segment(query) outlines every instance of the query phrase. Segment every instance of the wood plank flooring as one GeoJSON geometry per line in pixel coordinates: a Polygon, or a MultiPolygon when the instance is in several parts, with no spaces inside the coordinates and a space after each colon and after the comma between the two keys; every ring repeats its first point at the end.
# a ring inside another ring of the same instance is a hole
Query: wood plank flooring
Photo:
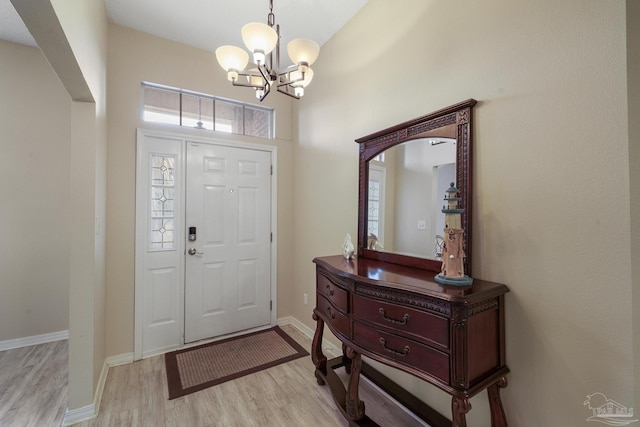
{"type": "Polygon", "coordinates": [[[67,408],[68,360],[68,340],[49,343],[9,350],[0,352],[0,426],[23,427],[60,426],[67,408]]]}
{"type": "MultiPolygon", "coordinates": [[[[349,425],[336,408],[327,385],[319,386],[316,382],[310,357],[306,357],[253,374],[180,398],[169,401],[163,355],[129,364],[110,368],[107,378],[98,417],[76,425],[83,427],[141,426],[148,427],[210,427],[281,427],[292,426],[328,427],[349,425]]],[[[4,353],[19,351],[0,352],[0,426],[59,426],[66,407],[66,341],[49,350],[33,348],[7,358],[4,353]],[[49,369],[48,362],[22,362],[20,356],[36,356],[39,351],[43,359],[64,353],[64,362],[57,361],[56,372],[51,369],[50,376],[57,380],[64,378],[64,386],[59,386],[54,394],[40,393],[41,386],[53,384],[53,380],[38,379],[24,383],[28,376],[42,378],[39,372],[49,369]],[[43,412],[31,421],[24,413],[43,412]],[[12,364],[22,365],[22,373],[13,372],[12,364]],[[48,412],[49,419],[45,418],[44,412],[48,412]]],[[[362,380],[359,393],[366,404],[367,414],[381,426],[408,427],[424,426],[362,380]]],[[[308,350],[312,341],[293,326],[286,325],[281,328],[308,350]]]]}

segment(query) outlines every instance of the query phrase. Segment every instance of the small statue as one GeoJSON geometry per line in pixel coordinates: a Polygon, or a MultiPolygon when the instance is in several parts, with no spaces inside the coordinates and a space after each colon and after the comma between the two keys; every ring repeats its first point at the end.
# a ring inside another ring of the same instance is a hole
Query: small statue
{"type": "Polygon", "coordinates": [[[372,250],[379,251],[385,248],[383,246],[380,242],[378,238],[375,234],[371,233],[368,235],[367,248],[367,249],[372,250]]]}
{"type": "Polygon", "coordinates": [[[343,253],[343,257],[348,260],[354,258],[354,250],[355,250],[351,237],[349,233],[347,233],[347,234],[344,241],[342,249],[343,253]]]}
{"type": "Polygon", "coordinates": [[[445,284],[461,286],[466,286],[471,285],[473,279],[464,274],[464,258],[465,258],[463,237],[464,231],[461,224],[461,214],[464,210],[457,205],[461,199],[458,195],[458,191],[453,182],[447,190],[444,200],[447,202],[447,207],[443,206],[442,211],[445,215],[444,242],[442,246],[442,264],[441,273],[436,276],[435,280],[440,283],[445,284]]]}

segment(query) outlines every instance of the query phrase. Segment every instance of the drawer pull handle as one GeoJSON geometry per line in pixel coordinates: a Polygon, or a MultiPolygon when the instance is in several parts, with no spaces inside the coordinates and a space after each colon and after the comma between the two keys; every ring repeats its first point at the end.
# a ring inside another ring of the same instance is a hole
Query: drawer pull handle
{"type": "Polygon", "coordinates": [[[327,307],[327,311],[332,320],[335,320],[335,312],[332,313],[331,308],[329,307],[327,307]]]}
{"type": "Polygon", "coordinates": [[[388,317],[386,315],[384,308],[379,308],[379,312],[385,320],[393,324],[401,325],[405,325],[410,320],[410,316],[407,312],[402,318],[402,320],[399,320],[388,317]]]}
{"type": "Polygon", "coordinates": [[[334,291],[331,287],[330,285],[326,285],[325,293],[327,297],[332,297],[334,295],[334,291]]]}
{"type": "Polygon", "coordinates": [[[410,348],[407,344],[404,348],[403,351],[399,351],[388,347],[386,345],[386,341],[382,336],[379,340],[383,347],[386,351],[400,357],[405,357],[409,354],[410,350],[410,348]]]}

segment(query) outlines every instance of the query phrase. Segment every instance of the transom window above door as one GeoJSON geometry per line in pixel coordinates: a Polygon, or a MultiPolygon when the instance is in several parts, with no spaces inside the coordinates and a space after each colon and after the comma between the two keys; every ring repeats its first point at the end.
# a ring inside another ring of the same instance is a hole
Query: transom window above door
{"type": "Polygon", "coordinates": [[[274,112],[272,108],[219,98],[214,96],[150,83],[142,82],[143,100],[142,117],[144,121],[243,135],[269,139],[274,139],[274,112]]]}

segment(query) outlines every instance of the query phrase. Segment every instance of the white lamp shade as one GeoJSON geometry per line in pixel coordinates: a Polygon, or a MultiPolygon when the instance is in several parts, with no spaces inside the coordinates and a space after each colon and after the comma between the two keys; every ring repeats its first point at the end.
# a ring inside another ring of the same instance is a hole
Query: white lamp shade
{"type": "Polygon", "coordinates": [[[309,65],[313,64],[316,60],[319,54],[320,46],[315,42],[308,39],[295,39],[287,44],[287,51],[290,58],[294,64],[298,64],[302,62],[306,62],[309,65]]]}
{"type": "MultiPolygon", "coordinates": [[[[292,87],[304,87],[308,86],[313,78],[314,73],[312,69],[308,67],[307,67],[306,71],[304,74],[304,78],[305,79],[300,82],[296,82],[291,84],[292,87]]],[[[290,74],[290,80],[296,80],[300,78],[301,76],[301,72],[299,71],[292,71],[290,74]]]]}
{"type": "Polygon", "coordinates": [[[241,31],[242,38],[246,46],[252,53],[256,51],[261,51],[267,54],[273,50],[278,40],[278,34],[273,28],[266,24],[260,23],[249,23],[244,26],[241,31]]]}
{"type": "Polygon", "coordinates": [[[221,67],[227,71],[232,70],[237,70],[235,71],[243,70],[248,65],[249,56],[245,50],[235,46],[226,45],[218,48],[215,50],[216,57],[221,67]]]}

